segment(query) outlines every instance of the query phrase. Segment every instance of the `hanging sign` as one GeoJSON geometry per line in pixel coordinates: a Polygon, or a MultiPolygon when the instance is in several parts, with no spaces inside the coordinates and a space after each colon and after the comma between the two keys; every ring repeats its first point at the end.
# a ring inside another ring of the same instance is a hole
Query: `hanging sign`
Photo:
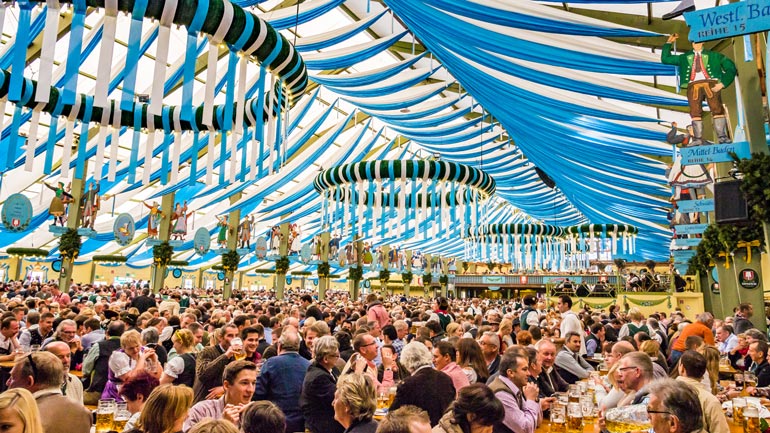
{"type": "Polygon", "coordinates": [[[700,238],[678,238],[674,240],[674,248],[688,247],[692,247],[696,246],[701,243],[702,239],[700,238]]]}
{"type": "Polygon", "coordinates": [[[267,242],[264,237],[260,237],[256,239],[255,248],[255,256],[260,260],[264,260],[267,255],[267,242]]]}
{"type": "Polygon", "coordinates": [[[303,263],[307,264],[311,261],[312,253],[312,248],[310,244],[304,244],[300,250],[300,258],[303,263]]]}
{"type": "Polygon", "coordinates": [[[196,231],[193,239],[195,252],[199,255],[202,256],[208,253],[210,249],[211,243],[211,236],[209,232],[206,228],[201,227],[196,231]]]}
{"type": "Polygon", "coordinates": [[[482,280],[483,284],[504,284],[505,281],[504,276],[483,276],[482,280]]]}
{"type": "Polygon", "coordinates": [[[727,38],[735,36],[761,32],[770,30],[770,0],[747,0],[741,2],[728,4],[716,7],[693,11],[684,13],[685,21],[690,28],[689,39],[695,42],[700,42],[727,38]]]}
{"type": "Polygon", "coordinates": [[[19,232],[27,230],[31,220],[33,211],[31,202],[28,197],[20,193],[16,193],[9,196],[4,203],[2,209],[2,222],[7,231],[19,232]]]}
{"type": "Polygon", "coordinates": [[[680,149],[682,166],[704,164],[720,162],[731,162],[734,160],[729,153],[734,152],[741,158],[746,159],[751,158],[751,154],[748,142],[744,141],[735,143],[723,144],[705,145],[688,147],[680,149]]]}
{"type": "Polygon", "coordinates": [[[676,250],[672,252],[675,263],[688,263],[689,259],[696,255],[696,250],[676,250]]]}
{"type": "Polygon", "coordinates": [[[686,224],[682,225],[676,225],[675,230],[678,235],[700,234],[704,232],[708,226],[708,224],[686,224]]]}
{"type": "Polygon", "coordinates": [[[697,200],[689,200],[677,201],[678,211],[682,213],[709,212],[714,210],[714,199],[701,199],[697,200]]]}
{"type": "Polygon", "coordinates": [[[135,232],[135,222],[132,216],[127,213],[120,213],[115,219],[113,226],[114,241],[122,246],[128,245],[132,242],[135,232]]]}
{"type": "Polygon", "coordinates": [[[750,289],[756,289],[759,285],[759,277],[756,271],[747,268],[740,271],[739,276],[739,283],[743,288],[750,289]]]}

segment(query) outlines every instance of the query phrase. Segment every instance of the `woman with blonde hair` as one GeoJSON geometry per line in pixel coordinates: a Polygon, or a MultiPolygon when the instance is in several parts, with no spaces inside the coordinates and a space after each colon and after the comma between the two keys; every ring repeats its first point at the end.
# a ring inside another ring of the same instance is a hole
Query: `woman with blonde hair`
{"type": "Polygon", "coordinates": [[[460,338],[462,338],[464,332],[463,328],[461,324],[456,322],[452,322],[447,325],[446,332],[447,337],[451,337],[456,336],[460,338]]]}
{"type": "Polygon", "coordinates": [[[108,363],[108,381],[100,398],[105,399],[113,398],[117,400],[121,400],[119,393],[119,385],[131,376],[143,371],[145,371],[158,379],[162,373],[161,367],[154,349],[146,348],[142,347],[142,339],[140,333],[134,330],[130,330],[122,334],[120,338],[121,349],[117,350],[111,354],[108,363]]]}
{"type": "Polygon", "coordinates": [[[145,404],[135,429],[130,432],[135,433],[176,433],[182,431],[184,421],[193,402],[193,393],[192,389],[184,386],[177,386],[165,384],[154,389],[151,393],[145,404]]]}
{"type": "Polygon", "coordinates": [[[655,363],[661,366],[665,372],[669,372],[668,365],[664,358],[665,357],[660,356],[660,345],[657,341],[653,340],[647,340],[642,342],[640,346],[640,351],[645,353],[649,356],[653,363],[655,363]]]}
{"type": "Polygon", "coordinates": [[[705,344],[703,344],[696,350],[706,358],[707,364],[706,373],[702,381],[710,390],[712,394],[717,395],[717,386],[719,374],[719,369],[720,353],[715,347],[705,344]]]}
{"type": "Polygon", "coordinates": [[[371,378],[364,374],[352,373],[339,377],[332,405],[334,410],[334,417],[345,429],[345,433],[374,433],[377,427],[377,422],[373,420],[374,413],[376,409],[376,392],[375,385],[371,378]]]}
{"type": "Polygon", "coordinates": [[[196,371],[195,339],[192,332],[187,329],[181,329],[174,332],[171,338],[174,349],[178,355],[170,359],[166,364],[162,375],[160,379],[161,384],[171,383],[175,385],[185,385],[191,388],[193,387],[196,371]]]}
{"type": "Polygon", "coordinates": [[[32,394],[24,388],[14,388],[6,391],[0,395],[0,423],[3,431],[10,431],[18,433],[44,433],[37,404],[32,394]]]}
{"type": "Polygon", "coordinates": [[[514,345],[511,335],[512,330],[513,332],[513,325],[511,320],[507,318],[503,318],[500,323],[498,334],[501,342],[500,349],[500,354],[504,353],[506,349],[514,345]]]}

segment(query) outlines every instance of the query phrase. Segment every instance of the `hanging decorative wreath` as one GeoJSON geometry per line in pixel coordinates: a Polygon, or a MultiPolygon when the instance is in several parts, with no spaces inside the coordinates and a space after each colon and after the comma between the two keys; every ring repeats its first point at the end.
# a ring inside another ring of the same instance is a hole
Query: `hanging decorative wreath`
{"type": "Polygon", "coordinates": [[[432,273],[427,273],[423,275],[423,285],[427,286],[431,286],[433,277],[432,273]]]}
{"type": "Polygon", "coordinates": [[[6,248],[6,253],[12,256],[27,257],[46,257],[49,255],[49,251],[42,249],[36,248],[12,247],[6,248]]]}
{"type": "Polygon", "coordinates": [[[235,271],[238,267],[240,260],[240,256],[236,250],[230,250],[223,254],[222,255],[222,266],[224,270],[229,272],[231,271],[235,271]]]}
{"type": "Polygon", "coordinates": [[[746,248],[746,260],[750,262],[752,251],[759,252],[764,251],[764,234],[762,224],[753,218],[748,225],[720,224],[710,224],[703,233],[701,242],[697,245],[696,253],[688,262],[688,269],[687,273],[692,275],[699,271],[703,274],[707,273],[715,263],[725,261],[725,266],[729,268],[729,258],[737,249],[746,248]]]}
{"type": "Polygon", "coordinates": [[[170,263],[173,253],[173,248],[168,241],[164,241],[159,244],[153,247],[153,254],[154,262],[156,266],[166,266],[170,263]]]}
{"type": "Polygon", "coordinates": [[[356,266],[349,268],[349,278],[357,283],[358,282],[363,278],[363,269],[360,267],[356,266]]]}
{"type": "Polygon", "coordinates": [[[289,269],[290,265],[289,257],[285,256],[281,256],[280,258],[276,259],[275,264],[275,270],[277,274],[286,274],[289,269]]]}
{"type": "Polygon", "coordinates": [[[405,284],[410,284],[413,278],[413,273],[410,271],[406,272],[401,274],[402,282],[405,284]]]}
{"type": "Polygon", "coordinates": [[[382,282],[387,282],[390,278],[390,271],[386,269],[382,269],[379,273],[379,280],[382,282]]]}
{"type": "Polygon", "coordinates": [[[449,279],[448,275],[442,274],[439,278],[439,282],[442,286],[446,286],[448,284],[449,280],[449,279]]]}
{"type": "Polygon", "coordinates": [[[61,235],[59,246],[60,255],[64,258],[74,260],[79,254],[81,246],[81,239],[76,229],[70,228],[61,235]]]}
{"type": "Polygon", "coordinates": [[[319,277],[329,277],[330,270],[330,266],[328,262],[323,262],[318,264],[317,268],[317,272],[319,277]]]}
{"type": "Polygon", "coordinates": [[[91,260],[94,262],[115,263],[124,263],[128,260],[125,256],[118,254],[113,255],[94,255],[91,260]]]}

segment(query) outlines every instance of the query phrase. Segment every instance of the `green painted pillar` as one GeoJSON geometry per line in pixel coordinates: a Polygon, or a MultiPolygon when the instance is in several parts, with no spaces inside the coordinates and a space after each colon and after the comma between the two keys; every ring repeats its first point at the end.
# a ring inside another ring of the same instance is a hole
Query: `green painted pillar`
{"type": "MultiPolygon", "coordinates": [[[[171,229],[171,215],[174,208],[174,204],[175,194],[172,192],[163,196],[161,202],[161,210],[163,214],[160,220],[158,231],[158,240],[162,241],[169,241],[171,229]]],[[[167,266],[165,265],[152,265],[151,285],[153,293],[156,294],[163,288],[167,266]]]]}
{"type": "MultiPolygon", "coordinates": [[[[356,263],[351,263],[350,266],[356,265],[359,269],[363,269],[362,261],[363,247],[363,241],[359,240],[359,236],[356,236],[357,240],[354,241],[354,247],[356,250],[356,263]]],[[[358,299],[360,295],[360,280],[353,280],[348,278],[349,289],[349,293],[352,299],[358,299]]]]}
{"type": "MultiPolygon", "coordinates": [[[[237,228],[239,227],[241,214],[240,209],[236,209],[228,214],[228,222],[229,226],[227,232],[227,251],[236,251],[238,244],[237,228]]],[[[225,300],[229,299],[232,295],[232,291],[233,283],[235,280],[237,270],[225,270],[225,285],[223,289],[223,296],[225,300]]],[[[241,198],[241,193],[238,193],[230,197],[230,205],[236,204],[241,198]]],[[[238,280],[238,286],[240,289],[240,277],[238,280]]]]}
{"type": "MultiPolygon", "coordinates": [[[[391,265],[389,257],[390,248],[389,245],[383,245],[381,248],[381,253],[384,258],[382,263],[385,263],[384,269],[391,270],[391,265]]],[[[380,288],[381,294],[386,295],[387,293],[387,287],[388,281],[384,281],[380,280],[381,286],[380,288]]]]}
{"type": "MultiPolygon", "coordinates": [[[[280,227],[280,232],[282,236],[280,243],[279,250],[280,257],[288,257],[288,249],[289,227],[289,222],[284,222],[280,227]]],[[[276,283],[276,298],[280,300],[285,299],[284,291],[285,287],[286,273],[275,273],[276,283]]]]}
{"type": "MultiPolygon", "coordinates": [[[[67,221],[67,228],[77,230],[80,226],[80,222],[82,218],[82,212],[79,204],[84,191],[85,182],[83,179],[73,178],[71,184],[71,189],[70,193],[74,197],[68,208],[67,221]]],[[[67,292],[70,286],[73,269],[74,261],[62,256],[61,271],[59,277],[59,286],[63,292],[67,292]]],[[[84,169],[85,174],[87,171],[87,165],[84,169]]]]}
{"type": "MultiPolygon", "coordinates": [[[[320,258],[319,258],[322,263],[328,263],[329,257],[329,252],[330,232],[322,232],[321,235],[321,241],[320,258]]],[[[329,286],[330,279],[328,275],[324,276],[318,275],[319,281],[319,300],[325,300],[325,296],[329,286]]]]}
{"type": "MultiPolygon", "coordinates": [[[[413,254],[411,250],[409,250],[405,252],[407,263],[406,269],[409,274],[412,270],[412,254],[413,254]]],[[[408,297],[410,296],[411,282],[412,281],[409,281],[404,283],[404,296],[408,297]]]]}

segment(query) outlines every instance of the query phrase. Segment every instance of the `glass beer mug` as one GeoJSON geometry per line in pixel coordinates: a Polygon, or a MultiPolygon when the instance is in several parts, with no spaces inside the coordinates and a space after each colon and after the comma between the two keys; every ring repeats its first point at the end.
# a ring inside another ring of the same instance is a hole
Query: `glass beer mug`
{"type": "Polygon", "coordinates": [[[743,410],[744,424],[744,433],[761,433],[760,426],[759,408],[752,406],[748,406],[743,410]]]}
{"type": "Polygon", "coordinates": [[[550,433],[566,433],[566,406],[557,402],[555,402],[550,409],[550,420],[551,424],[550,429],[550,433]]]}
{"type": "Polygon", "coordinates": [[[652,428],[650,419],[647,413],[647,406],[644,404],[638,404],[610,409],[605,413],[606,425],[606,429],[612,433],[625,433],[631,431],[646,431],[652,428]]]}
{"type": "Polygon", "coordinates": [[[103,399],[98,401],[96,417],[96,427],[95,425],[96,432],[107,432],[113,430],[114,413],[115,415],[116,404],[114,399],[103,399]]]}
{"type": "Polygon", "coordinates": [[[567,433],[582,433],[583,428],[582,423],[582,419],[583,415],[582,410],[580,403],[574,403],[570,402],[567,407],[567,433]]]}

